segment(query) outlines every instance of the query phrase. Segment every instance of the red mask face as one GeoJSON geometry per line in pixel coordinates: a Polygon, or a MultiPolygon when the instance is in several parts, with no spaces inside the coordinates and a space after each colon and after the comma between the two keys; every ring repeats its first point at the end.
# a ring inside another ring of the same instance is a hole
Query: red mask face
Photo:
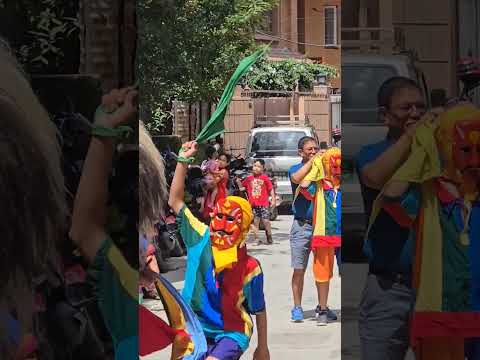
{"type": "Polygon", "coordinates": [[[210,229],[212,246],[214,246],[220,250],[224,250],[238,245],[242,231],[242,210],[240,206],[234,202],[225,199],[221,199],[216,205],[214,209],[214,213],[210,225],[210,229]]]}
{"type": "Polygon", "coordinates": [[[341,174],[341,156],[335,155],[333,155],[330,159],[330,172],[332,177],[335,178],[335,177],[340,178],[341,174]]]}
{"type": "Polygon", "coordinates": [[[336,187],[340,186],[341,178],[341,150],[335,147],[333,148],[329,148],[322,157],[322,161],[325,174],[325,179],[329,181],[336,187]]]}
{"type": "Polygon", "coordinates": [[[464,171],[470,169],[480,169],[480,121],[460,121],[455,127],[454,140],[452,152],[454,163],[457,169],[463,172],[464,171]]]}

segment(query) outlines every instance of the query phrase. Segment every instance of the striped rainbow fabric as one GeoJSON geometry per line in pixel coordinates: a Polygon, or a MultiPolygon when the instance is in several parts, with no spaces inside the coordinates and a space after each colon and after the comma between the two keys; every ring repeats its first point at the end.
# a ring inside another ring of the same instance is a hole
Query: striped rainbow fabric
{"type": "Polygon", "coordinates": [[[140,331],[139,352],[139,356],[145,356],[163,349],[172,344],[171,359],[177,359],[194,360],[201,359],[207,351],[207,343],[201,325],[192,309],[187,305],[181,296],[171,283],[160,275],[156,276],[155,285],[164,307],[168,319],[169,325],[145,308],[144,306],[140,305],[139,316],[140,331]]]}

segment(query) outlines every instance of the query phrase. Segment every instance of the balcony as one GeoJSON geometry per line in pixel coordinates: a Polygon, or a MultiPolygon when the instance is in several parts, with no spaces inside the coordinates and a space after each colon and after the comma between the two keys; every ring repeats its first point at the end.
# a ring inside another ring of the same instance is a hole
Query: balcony
{"type": "Polygon", "coordinates": [[[342,39],[342,50],[347,51],[376,52],[391,54],[393,51],[403,49],[403,33],[400,28],[391,27],[393,28],[370,27],[341,27],[342,39]]]}

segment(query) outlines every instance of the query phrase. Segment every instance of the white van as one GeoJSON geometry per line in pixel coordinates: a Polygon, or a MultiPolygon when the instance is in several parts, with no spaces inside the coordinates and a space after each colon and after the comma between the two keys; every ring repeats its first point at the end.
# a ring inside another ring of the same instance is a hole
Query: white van
{"type": "Polygon", "coordinates": [[[310,136],[318,140],[314,127],[302,127],[278,126],[276,127],[260,127],[251,129],[248,137],[246,149],[246,158],[247,165],[251,166],[256,159],[264,159],[267,171],[275,177],[277,187],[276,190],[279,201],[276,205],[287,205],[292,203],[293,197],[290,180],[288,176],[288,172],[291,166],[301,162],[301,158],[298,154],[298,143],[299,139],[305,136],[310,136]]]}

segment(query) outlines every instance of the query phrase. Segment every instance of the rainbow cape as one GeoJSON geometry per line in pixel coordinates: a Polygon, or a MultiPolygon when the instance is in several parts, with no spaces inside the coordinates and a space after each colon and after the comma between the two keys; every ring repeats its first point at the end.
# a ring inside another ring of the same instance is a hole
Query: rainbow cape
{"type": "MultiPolygon", "coordinates": [[[[416,242],[414,273],[414,279],[413,283],[417,293],[414,313],[411,327],[412,331],[411,338],[414,346],[420,338],[436,336],[447,336],[453,332],[461,337],[472,337],[480,335],[480,313],[468,312],[450,312],[444,311],[444,291],[445,271],[453,271],[444,267],[444,259],[443,246],[445,241],[440,220],[440,205],[435,186],[434,181],[442,175],[442,166],[435,138],[436,123],[427,121],[419,125],[412,143],[411,152],[407,160],[397,171],[386,185],[396,181],[420,184],[421,198],[420,212],[415,222],[416,242]]],[[[381,198],[384,191],[381,191],[373,206],[367,235],[382,207],[381,198]]],[[[465,108],[450,109],[450,116],[465,116],[465,108]]]]}
{"type": "Polygon", "coordinates": [[[339,242],[340,237],[336,236],[326,236],[326,205],[324,191],[323,181],[325,178],[325,174],[322,161],[322,157],[319,156],[314,159],[311,170],[303,180],[314,182],[316,186],[313,187],[303,188],[299,185],[295,191],[294,202],[300,193],[308,200],[314,201],[313,226],[312,247],[323,246],[329,246],[338,247],[342,246],[339,242]]]}
{"type": "Polygon", "coordinates": [[[163,349],[172,344],[171,360],[183,359],[188,360],[194,360],[201,359],[207,351],[207,343],[200,323],[192,309],[188,306],[175,288],[165,279],[161,275],[157,275],[154,281],[157,291],[160,296],[162,302],[168,319],[169,325],[148,310],[144,307],[140,305],[139,312],[140,336],[139,341],[139,356],[145,356],[163,349]]]}

